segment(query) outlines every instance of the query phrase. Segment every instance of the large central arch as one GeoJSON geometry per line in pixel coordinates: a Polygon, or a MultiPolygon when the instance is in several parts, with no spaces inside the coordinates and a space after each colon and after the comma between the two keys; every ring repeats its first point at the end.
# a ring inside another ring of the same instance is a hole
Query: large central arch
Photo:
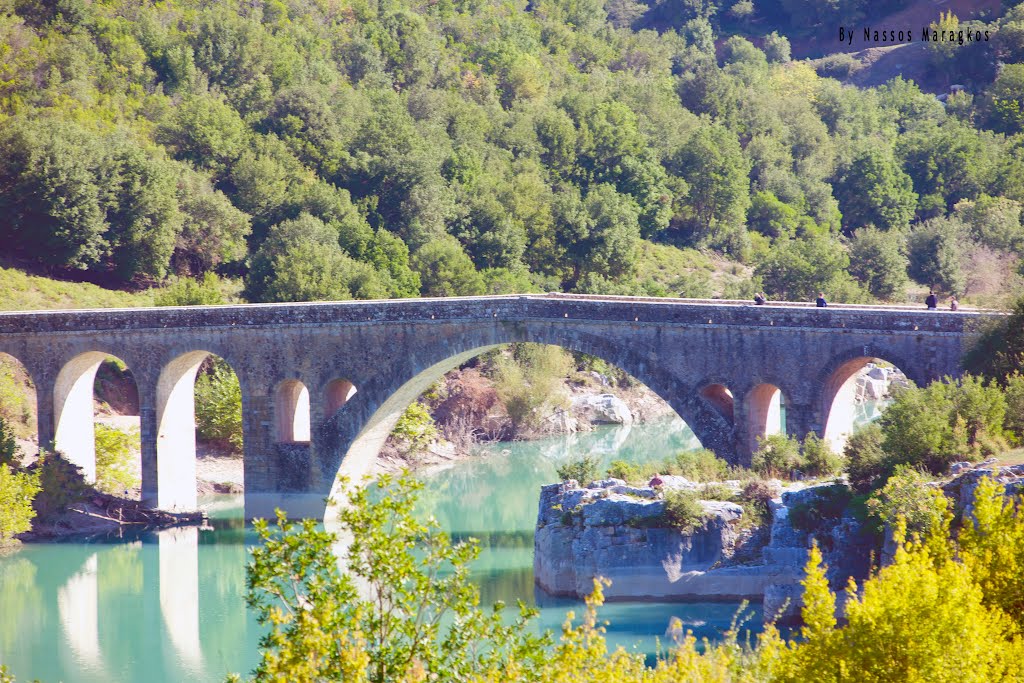
{"type": "Polygon", "coordinates": [[[406,408],[444,374],[485,352],[515,342],[547,344],[595,356],[626,371],[666,401],[689,426],[704,447],[723,453],[731,453],[733,427],[729,421],[702,399],[696,389],[664,369],[662,364],[642,357],[639,353],[594,335],[574,333],[570,339],[546,327],[530,334],[520,327],[517,334],[500,335],[507,338],[481,343],[477,340],[447,339],[427,348],[421,356],[411,358],[393,373],[378,375],[360,386],[358,391],[336,413],[328,416],[321,428],[322,444],[327,452],[319,452],[322,485],[330,478],[331,499],[337,499],[339,493],[338,474],[357,484],[362,479],[406,408]]]}

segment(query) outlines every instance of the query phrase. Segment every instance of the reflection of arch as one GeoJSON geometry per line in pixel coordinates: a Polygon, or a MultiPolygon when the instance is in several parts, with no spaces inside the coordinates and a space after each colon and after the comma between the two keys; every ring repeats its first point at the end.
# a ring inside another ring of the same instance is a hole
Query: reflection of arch
{"type": "Polygon", "coordinates": [[[757,438],[785,432],[782,416],[782,409],[784,402],[783,394],[777,386],[771,384],[763,383],[755,386],[748,393],[746,399],[747,423],[747,442],[750,452],[757,450],[757,438]]]}
{"type": "Polygon", "coordinates": [[[823,380],[820,400],[822,414],[824,421],[823,438],[835,452],[842,452],[848,437],[853,432],[856,409],[856,386],[855,376],[862,371],[868,363],[878,360],[886,360],[875,356],[858,355],[829,365],[829,373],[823,380]]]}
{"type": "Polygon", "coordinates": [[[63,453],[68,460],[81,468],[87,481],[94,482],[96,475],[94,411],[93,405],[95,377],[100,366],[110,355],[96,351],[89,351],[74,357],[63,366],[58,375],[54,389],[55,449],[63,453]]]}
{"type": "Polygon", "coordinates": [[[734,398],[732,393],[724,384],[710,384],[703,387],[700,391],[700,396],[706,400],[715,410],[731,423],[734,421],[734,398]]]}
{"type": "Polygon", "coordinates": [[[79,667],[97,671],[103,668],[103,657],[99,641],[98,554],[93,552],[78,571],[70,577],[57,591],[57,604],[59,617],[66,639],[75,655],[74,660],[79,667]]]}
{"type": "Polygon", "coordinates": [[[447,340],[423,349],[403,364],[360,384],[359,391],[342,410],[324,424],[322,448],[317,450],[323,485],[332,486],[331,497],[339,500],[335,474],[339,473],[356,482],[360,481],[406,407],[445,373],[487,351],[514,342],[529,342],[554,345],[595,356],[626,371],[665,400],[690,427],[703,446],[715,450],[727,457],[733,455],[732,426],[688,385],[647,355],[635,349],[592,334],[574,333],[568,341],[559,326],[540,326],[533,329],[509,326],[490,331],[495,333],[447,340]]]}
{"type": "Polygon", "coordinates": [[[156,414],[157,430],[157,508],[168,510],[193,510],[197,507],[196,474],[195,396],[194,391],[196,376],[203,362],[212,354],[207,351],[192,351],[182,354],[171,361],[162,369],[157,386],[156,414]]]}
{"type": "Polygon", "coordinates": [[[23,404],[0,406],[8,410],[7,417],[22,424],[33,433],[37,433],[37,426],[36,422],[38,398],[34,381],[27,367],[17,357],[0,351],[0,375],[4,374],[5,368],[10,370],[11,375],[16,384],[20,384],[18,390],[23,392],[25,400],[23,404]],[[23,378],[23,382],[18,381],[23,378]]]}
{"type": "Polygon", "coordinates": [[[344,379],[335,379],[329,382],[325,390],[326,406],[325,415],[329,418],[335,414],[355,394],[357,390],[353,383],[344,379]]]}
{"type": "Polygon", "coordinates": [[[286,380],[278,386],[275,397],[275,440],[280,443],[310,442],[310,402],[309,391],[301,381],[295,380],[286,380]]]}

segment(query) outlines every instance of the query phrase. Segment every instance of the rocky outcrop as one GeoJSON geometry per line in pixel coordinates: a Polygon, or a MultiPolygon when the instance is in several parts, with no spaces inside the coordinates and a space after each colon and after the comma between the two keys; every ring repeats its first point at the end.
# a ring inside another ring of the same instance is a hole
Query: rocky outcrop
{"type": "MultiPolygon", "coordinates": [[[[706,522],[689,533],[669,526],[664,519],[665,504],[660,492],[650,488],[630,486],[614,478],[579,487],[574,481],[542,487],[535,540],[534,575],[539,588],[554,595],[581,597],[591,592],[595,576],[612,580],[604,595],[609,600],[659,599],[692,600],[763,600],[766,619],[778,617],[784,623],[799,615],[801,581],[813,535],[825,551],[832,585],[843,586],[850,575],[859,578],[866,574],[871,548],[865,546],[859,523],[851,517],[840,517],[811,531],[794,526],[791,512],[814,504],[831,489],[828,485],[808,487],[793,483],[770,503],[772,519],[768,529],[752,529],[742,526],[743,508],[733,502],[701,501],[706,515],[706,522]],[[750,543],[751,538],[768,536],[763,548],[750,543]]],[[[680,477],[664,477],[665,487],[695,490],[701,486],[680,477]]]]}
{"type": "Polygon", "coordinates": [[[888,398],[893,388],[909,385],[906,376],[896,367],[884,367],[869,363],[857,376],[855,382],[855,392],[854,397],[857,402],[880,400],[888,398]]]}
{"type": "Polygon", "coordinates": [[[629,425],[633,423],[634,418],[627,404],[621,399],[611,394],[584,394],[573,398],[572,405],[573,412],[583,419],[595,424],[616,424],[629,425]]]}

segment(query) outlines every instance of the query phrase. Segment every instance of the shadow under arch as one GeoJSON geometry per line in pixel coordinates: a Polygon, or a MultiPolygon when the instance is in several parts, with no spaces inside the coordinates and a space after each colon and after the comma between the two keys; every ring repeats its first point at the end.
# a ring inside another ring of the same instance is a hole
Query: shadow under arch
{"type": "Polygon", "coordinates": [[[786,429],[783,417],[783,407],[786,402],[785,394],[779,386],[765,381],[752,387],[747,393],[745,398],[746,420],[747,428],[745,436],[748,450],[751,454],[756,451],[758,446],[758,439],[775,434],[786,433],[786,429]]]}
{"type": "MultiPolygon", "coordinates": [[[[156,443],[156,491],[143,491],[143,497],[160,509],[175,511],[188,511],[197,509],[197,461],[195,415],[195,385],[198,373],[204,362],[211,357],[221,358],[234,372],[234,367],[228,360],[212,351],[196,350],[180,354],[163,366],[157,383],[156,410],[157,438],[156,443]]],[[[241,385],[244,379],[235,372],[241,385]]],[[[244,415],[245,391],[242,391],[244,415]]]]}
{"type": "MultiPolygon", "coordinates": [[[[570,342],[556,334],[542,330],[534,334],[518,334],[488,343],[467,342],[462,350],[454,349],[450,339],[415,365],[411,363],[385,380],[380,375],[360,386],[358,392],[321,426],[324,448],[318,450],[322,487],[329,488],[331,499],[338,500],[341,492],[337,474],[356,484],[360,482],[406,408],[444,374],[483,353],[516,342],[547,344],[598,357],[630,374],[666,401],[691,429],[703,447],[722,453],[732,453],[732,425],[704,401],[693,388],[668,371],[631,350],[595,336],[574,334],[570,342]]],[[[328,507],[327,518],[333,515],[328,507]]]]}
{"type": "Polygon", "coordinates": [[[856,384],[853,378],[871,362],[880,361],[890,364],[900,370],[914,384],[920,386],[925,382],[925,378],[913,375],[911,370],[914,366],[908,364],[900,357],[885,350],[872,346],[866,346],[836,355],[823,370],[818,383],[818,396],[814,399],[822,417],[822,437],[835,452],[841,453],[849,436],[853,431],[855,416],[856,384]]]}
{"type": "Polygon", "coordinates": [[[80,467],[87,483],[96,482],[95,416],[94,403],[96,376],[101,365],[109,359],[115,359],[130,369],[119,356],[100,351],[86,351],[71,358],[60,369],[54,387],[54,449],[62,453],[68,461],[80,467]]]}

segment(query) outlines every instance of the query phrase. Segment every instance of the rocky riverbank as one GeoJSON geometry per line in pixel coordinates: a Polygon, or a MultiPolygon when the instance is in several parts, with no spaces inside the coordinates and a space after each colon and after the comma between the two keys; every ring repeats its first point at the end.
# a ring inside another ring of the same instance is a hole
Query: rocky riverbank
{"type": "MultiPolygon", "coordinates": [[[[666,477],[662,490],[630,486],[614,478],[581,486],[571,482],[542,487],[535,540],[534,575],[538,587],[554,595],[582,597],[590,592],[594,577],[602,576],[612,581],[605,591],[607,600],[763,600],[766,617],[781,616],[783,623],[795,614],[811,536],[831,539],[824,549],[836,584],[845,583],[846,577],[864,578],[873,540],[863,534],[857,521],[841,515],[810,529],[800,517],[795,525],[793,511],[806,509],[835,494],[832,483],[807,486],[798,483],[785,486],[770,502],[770,519],[762,526],[746,523],[744,508],[732,501],[700,500],[705,520],[690,530],[680,530],[667,522],[664,495],[673,488],[698,492],[704,487],[681,477],[666,477]]],[[[736,493],[740,482],[726,482],[736,493]]]]}

